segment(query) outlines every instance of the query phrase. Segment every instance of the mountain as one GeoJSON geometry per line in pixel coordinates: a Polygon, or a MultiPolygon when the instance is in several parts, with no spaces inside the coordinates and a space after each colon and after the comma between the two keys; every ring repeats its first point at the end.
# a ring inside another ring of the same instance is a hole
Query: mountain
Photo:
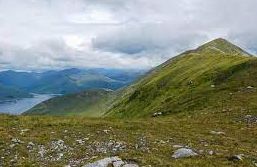
{"type": "Polygon", "coordinates": [[[74,68],[58,71],[48,71],[41,73],[27,72],[5,71],[0,72],[0,85],[11,87],[28,92],[48,94],[66,94],[78,92],[89,89],[102,88],[115,90],[128,84],[144,73],[144,70],[130,70],[108,69],[79,69],[74,68]]]}
{"type": "Polygon", "coordinates": [[[32,95],[27,92],[11,87],[5,86],[0,84],[0,101],[3,100],[10,100],[16,98],[25,98],[32,97],[32,95]]]}
{"type": "Polygon", "coordinates": [[[40,74],[29,72],[18,72],[10,70],[6,71],[4,71],[0,72],[0,83],[3,85],[14,87],[19,89],[23,89],[26,90],[33,86],[35,82],[37,82],[40,76],[38,75],[40,74]]]}
{"type": "MultiPolygon", "coordinates": [[[[107,107],[95,109],[90,113],[87,106],[79,107],[73,105],[69,110],[63,109],[66,114],[70,112],[80,114],[81,111],[86,117],[88,112],[90,117],[93,111],[95,116],[99,115],[109,117],[128,118],[147,117],[151,117],[155,115],[168,115],[176,113],[186,113],[200,111],[212,111],[257,109],[257,96],[256,92],[257,84],[257,59],[239,47],[224,39],[216,39],[201,46],[193,50],[187,51],[169,60],[148,72],[136,82],[125,88],[113,93],[107,104],[104,100],[103,106],[109,105],[107,107]]],[[[55,107],[64,105],[63,100],[59,100],[51,99],[55,102],[56,106],[47,107],[45,114],[50,114],[57,115],[62,112],[58,110],[62,107],[55,107]]],[[[76,100],[76,103],[83,103],[83,101],[87,101],[89,97],[76,100]]],[[[101,105],[101,101],[97,101],[97,105],[101,105]]],[[[42,107],[39,105],[32,111],[42,107]]],[[[69,97],[65,96],[67,102],[69,97]]],[[[75,96],[73,95],[70,100],[75,96]]]]}
{"type": "Polygon", "coordinates": [[[83,91],[79,93],[70,94],[57,97],[50,99],[37,105],[28,111],[22,114],[25,115],[57,115],[61,116],[68,115],[84,115],[92,117],[99,117],[103,115],[110,104],[114,98],[115,97],[113,91],[106,89],[93,89],[89,90],[83,91]]]}
{"type": "Polygon", "coordinates": [[[245,51],[224,39],[217,39],[201,46],[196,49],[185,52],[171,59],[157,67],[151,71],[137,82],[125,89],[120,97],[115,102],[112,108],[106,114],[106,116],[125,118],[148,117],[155,115],[166,115],[184,112],[182,113],[201,111],[210,111],[237,110],[241,109],[244,110],[257,109],[257,95],[256,91],[257,85],[257,59],[245,51]]]}

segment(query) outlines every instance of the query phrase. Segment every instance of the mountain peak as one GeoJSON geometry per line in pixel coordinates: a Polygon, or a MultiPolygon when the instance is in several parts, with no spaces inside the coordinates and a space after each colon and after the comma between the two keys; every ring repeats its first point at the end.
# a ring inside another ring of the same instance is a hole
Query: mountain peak
{"type": "Polygon", "coordinates": [[[247,56],[252,56],[252,55],[248,53],[239,47],[235,45],[229,41],[225,39],[221,38],[217,38],[197,48],[198,51],[209,50],[220,52],[224,54],[240,55],[247,56]]]}

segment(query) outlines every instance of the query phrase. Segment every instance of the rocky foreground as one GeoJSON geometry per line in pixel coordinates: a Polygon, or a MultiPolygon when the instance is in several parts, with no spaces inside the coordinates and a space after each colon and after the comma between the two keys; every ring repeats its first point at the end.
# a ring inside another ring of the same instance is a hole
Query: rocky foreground
{"type": "Polygon", "coordinates": [[[157,117],[146,120],[133,120],[129,121],[119,120],[98,120],[82,118],[54,117],[28,117],[0,115],[0,166],[58,166],[75,167],[79,166],[88,167],[134,167],[143,166],[147,167],[154,166],[186,166],[190,165],[195,166],[257,166],[257,122],[256,117],[252,114],[229,114],[223,111],[219,115],[212,113],[204,113],[192,115],[180,115],[167,118],[157,117]]]}

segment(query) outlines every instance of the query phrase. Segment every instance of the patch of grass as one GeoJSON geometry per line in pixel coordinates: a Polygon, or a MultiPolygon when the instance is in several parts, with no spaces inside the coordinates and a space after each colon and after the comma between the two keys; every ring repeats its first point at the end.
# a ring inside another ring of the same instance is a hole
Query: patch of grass
{"type": "Polygon", "coordinates": [[[102,116],[108,107],[110,105],[108,105],[112,100],[115,96],[113,92],[109,90],[101,89],[91,89],[93,90],[88,90],[78,93],[61,96],[53,98],[39,104],[23,114],[24,115],[48,115],[63,116],[82,115],[80,116],[86,115],[89,117],[98,117],[102,116]]]}
{"type": "Polygon", "coordinates": [[[217,166],[221,167],[226,166],[254,166],[257,154],[257,141],[256,137],[257,133],[257,125],[244,122],[244,117],[249,114],[256,115],[256,111],[243,111],[239,109],[231,111],[201,111],[193,113],[181,113],[166,117],[142,119],[125,120],[121,119],[91,119],[80,117],[61,117],[39,116],[16,116],[0,115],[0,155],[5,158],[0,159],[0,165],[5,166],[63,166],[71,163],[75,161],[79,162],[78,166],[83,165],[96,160],[110,156],[118,155],[124,159],[131,159],[137,162],[142,166],[150,165],[155,166],[217,166]],[[200,155],[196,157],[176,160],[170,157],[176,149],[172,145],[185,145],[197,151],[200,155]],[[238,154],[245,154],[244,160],[239,162],[228,161],[227,157],[238,154]],[[52,141],[64,140],[65,148],[58,150],[51,146],[52,141]],[[47,152],[42,159],[40,156],[39,150],[43,146],[47,152]],[[12,139],[18,139],[23,142],[13,147],[9,146],[13,144],[12,139]],[[115,150],[112,144],[117,142],[125,148],[115,150]],[[216,135],[209,133],[212,131],[222,131],[226,135],[216,135]],[[61,152],[64,156],[58,160],[50,159],[58,156],[61,152]],[[29,141],[35,144],[32,150],[28,149],[29,141]],[[83,144],[77,143],[79,139],[85,140],[83,144]],[[209,155],[209,151],[213,151],[214,155],[209,155]]]}

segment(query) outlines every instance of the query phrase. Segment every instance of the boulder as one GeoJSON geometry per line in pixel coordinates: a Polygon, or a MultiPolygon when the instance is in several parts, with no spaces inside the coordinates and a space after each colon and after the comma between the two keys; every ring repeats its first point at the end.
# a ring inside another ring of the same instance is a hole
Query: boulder
{"type": "Polygon", "coordinates": [[[172,156],[172,157],[176,159],[179,158],[183,158],[197,156],[198,154],[191,149],[187,148],[181,148],[177,150],[176,150],[172,156]]]}
{"type": "Polygon", "coordinates": [[[116,156],[117,157],[110,157],[102,159],[92,163],[90,163],[82,167],[107,167],[111,166],[116,167],[140,167],[136,164],[131,164],[124,161],[120,158],[116,156]]]}

